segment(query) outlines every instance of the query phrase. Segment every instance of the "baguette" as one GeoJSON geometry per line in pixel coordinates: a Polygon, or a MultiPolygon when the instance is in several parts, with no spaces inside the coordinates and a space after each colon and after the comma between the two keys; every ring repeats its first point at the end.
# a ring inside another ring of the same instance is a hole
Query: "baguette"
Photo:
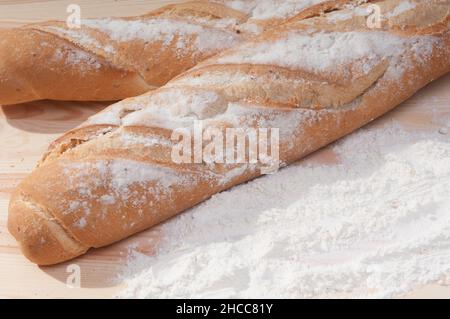
{"type": "Polygon", "coordinates": [[[111,106],[53,143],[39,165],[17,188],[12,196],[9,209],[8,228],[18,241],[25,256],[35,263],[43,265],[55,264],[79,256],[91,248],[105,246],[155,225],[209,198],[214,194],[261,175],[262,162],[233,164],[216,162],[178,163],[172,159],[175,142],[171,137],[175,129],[182,127],[190,131],[199,120],[205,128],[223,129],[230,128],[279,128],[279,155],[282,165],[287,165],[353,131],[390,110],[431,81],[450,71],[449,3],[436,0],[410,1],[406,7],[403,0],[376,1],[384,16],[380,29],[367,28],[366,6],[345,9],[304,20],[293,18],[287,23],[265,32],[258,37],[203,62],[156,90],[111,106]]]}
{"type": "Polygon", "coordinates": [[[248,1],[238,6],[239,2],[223,0],[221,1],[196,1],[166,6],[141,16],[125,18],[91,19],[83,19],[80,28],[70,28],[65,22],[51,21],[26,25],[20,28],[0,30],[0,105],[13,104],[42,99],[85,101],[89,100],[102,101],[117,100],[138,95],[161,86],[175,76],[189,69],[199,62],[239,43],[263,29],[276,24],[293,15],[300,14],[304,17],[353,1],[340,1],[318,0],[310,1],[300,0],[286,3],[281,6],[278,0],[248,1]],[[271,14],[255,15],[263,4],[278,4],[278,10],[271,14]],[[240,10],[229,7],[230,3],[240,10]]]}

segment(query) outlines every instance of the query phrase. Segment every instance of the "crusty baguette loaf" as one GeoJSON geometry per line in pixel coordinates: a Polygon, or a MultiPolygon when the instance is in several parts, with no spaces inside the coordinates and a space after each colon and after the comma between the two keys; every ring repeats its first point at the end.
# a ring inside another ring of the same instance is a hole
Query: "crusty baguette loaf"
{"type": "Polygon", "coordinates": [[[52,21],[26,25],[20,28],[0,30],[0,104],[11,104],[40,99],[69,100],[115,100],[137,95],[159,86],[174,76],[194,66],[197,62],[239,42],[241,35],[235,32],[233,25],[242,23],[246,15],[217,3],[204,3],[198,1],[185,4],[167,6],[142,16],[126,18],[94,19],[82,19],[81,28],[69,28],[66,22],[52,21]]]}
{"type": "Polygon", "coordinates": [[[41,99],[66,100],[117,100],[141,94],[165,84],[168,80],[192,67],[201,61],[237,44],[263,29],[276,24],[296,14],[306,17],[353,1],[333,0],[298,0],[280,6],[278,0],[248,1],[240,5],[238,1],[203,1],[202,0],[166,6],[141,16],[125,18],[83,19],[80,28],[71,28],[64,22],[52,21],[26,25],[20,28],[0,30],[0,104],[12,104],[41,99]],[[278,11],[263,15],[257,15],[262,5],[278,4],[278,11]],[[227,5],[234,5],[235,10],[227,5]]]}
{"type": "Polygon", "coordinates": [[[175,163],[171,155],[175,142],[170,138],[174,128],[184,127],[189,130],[200,119],[204,128],[280,128],[280,158],[283,164],[288,164],[349,133],[388,111],[409,97],[422,87],[450,70],[449,5],[439,0],[417,1],[388,0],[376,3],[385,15],[380,29],[369,29],[366,23],[365,6],[354,9],[346,9],[302,21],[295,19],[250,41],[210,59],[174,79],[160,89],[117,103],[53,143],[38,167],[18,186],[10,201],[8,228],[19,242],[23,252],[31,261],[44,265],[58,263],[82,254],[92,247],[105,246],[163,221],[226,189],[261,175],[261,164],[175,163]]]}

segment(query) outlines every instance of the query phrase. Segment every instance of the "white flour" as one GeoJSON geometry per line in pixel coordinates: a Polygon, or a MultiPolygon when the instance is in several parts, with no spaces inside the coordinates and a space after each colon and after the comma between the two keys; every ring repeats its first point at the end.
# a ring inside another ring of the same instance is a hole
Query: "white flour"
{"type": "MultiPolygon", "coordinates": [[[[213,28],[205,29],[203,26],[193,23],[168,19],[153,19],[145,21],[137,20],[133,21],[115,18],[117,19],[91,19],[83,20],[83,25],[100,31],[108,35],[112,40],[122,42],[127,42],[139,39],[145,41],[163,41],[163,45],[167,46],[174,40],[175,36],[179,36],[177,46],[180,50],[185,47],[184,38],[188,38],[191,36],[196,36],[195,45],[198,50],[203,51],[222,49],[230,47],[238,42],[234,32],[213,28]]],[[[224,24],[220,27],[224,28],[224,24]]]]}
{"type": "Polygon", "coordinates": [[[442,45],[437,38],[430,36],[404,37],[385,32],[361,32],[357,31],[345,32],[321,32],[310,35],[301,30],[287,33],[275,41],[272,40],[255,44],[251,43],[241,46],[234,54],[233,52],[218,58],[217,63],[224,64],[231,63],[270,64],[295,69],[303,69],[315,72],[333,69],[337,65],[354,64],[359,60],[364,60],[363,70],[367,73],[382,60],[387,59],[390,65],[389,74],[399,76],[409,66],[408,59],[404,59],[405,52],[412,52],[419,62],[426,63],[433,51],[433,46],[442,45]]]}
{"type": "MultiPolygon", "coordinates": [[[[423,284],[440,280],[445,282],[450,266],[450,136],[441,130],[427,133],[410,133],[393,124],[380,129],[363,129],[330,147],[338,156],[340,164],[307,164],[295,165],[215,196],[210,200],[164,224],[157,254],[151,257],[138,254],[130,262],[122,277],[128,286],[118,297],[141,297],[154,298],[177,297],[183,298],[202,297],[283,297],[391,297],[423,284]]],[[[448,118],[444,128],[450,124],[448,118]]]]}
{"type": "Polygon", "coordinates": [[[258,20],[278,18],[285,18],[293,16],[305,9],[327,1],[328,0],[214,0],[214,2],[220,2],[236,10],[247,13],[250,18],[258,20]]]}

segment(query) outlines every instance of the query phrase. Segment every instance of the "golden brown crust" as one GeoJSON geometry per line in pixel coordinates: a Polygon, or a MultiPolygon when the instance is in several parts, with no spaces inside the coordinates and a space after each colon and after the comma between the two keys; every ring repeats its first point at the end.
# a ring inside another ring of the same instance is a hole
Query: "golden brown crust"
{"type": "Polygon", "coordinates": [[[53,216],[45,212],[45,210],[17,192],[11,199],[10,209],[15,212],[8,219],[8,229],[19,242],[22,252],[31,261],[41,265],[49,265],[57,263],[63,260],[67,260],[84,253],[88,250],[88,247],[82,245],[72,237],[66,231],[53,216]]]}
{"type": "Polygon", "coordinates": [[[153,11],[143,16],[177,17],[181,18],[186,17],[206,18],[219,19],[228,18],[232,17],[236,19],[238,23],[244,23],[247,19],[247,15],[244,13],[233,9],[218,3],[211,2],[207,1],[189,1],[183,3],[168,5],[153,11]]]}
{"type": "MultiPolygon", "coordinates": [[[[259,167],[245,164],[177,164],[172,159],[173,142],[170,137],[173,128],[192,127],[195,120],[202,120],[205,126],[223,129],[227,127],[246,128],[259,127],[280,128],[280,158],[283,163],[289,164],[347,134],[387,112],[433,80],[450,71],[450,41],[448,29],[442,29],[442,13],[436,13],[434,23],[429,18],[434,10],[428,6],[426,33],[422,33],[423,28],[402,28],[396,15],[389,18],[383,28],[374,30],[367,27],[363,19],[356,23],[333,18],[335,25],[332,29],[329,22],[333,13],[307,20],[293,20],[283,26],[206,61],[153,92],[115,104],[53,144],[47,156],[36,170],[19,185],[10,205],[10,230],[25,247],[25,252],[36,263],[60,262],[84,253],[62,245],[65,254],[57,253],[62,258],[47,257],[47,247],[38,246],[36,233],[49,234],[40,219],[34,227],[33,210],[23,208],[20,203],[22,197],[40,207],[81,247],[100,247],[122,239],[171,217],[221,191],[261,175],[259,167]],[[18,233],[14,228],[21,225],[36,231],[18,233]],[[70,147],[69,140],[80,140],[70,147]]],[[[399,15],[409,15],[416,10],[427,10],[427,6],[417,5],[399,15]]],[[[379,5],[395,8],[402,0],[388,0],[379,5]]]]}
{"type": "MultiPolygon", "coordinates": [[[[237,23],[242,23],[246,15],[221,5],[196,1],[174,5],[169,5],[139,17],[121,18],[111,18],[110,21],[135,22],[146,23],[163,19],[175,26],[181,22],[193,28],[191,33],[175,32],[173,41],[167,46],[158,39],[142,41],[138,38],[115,42],[108,35],[93,28],[82,25],[81,29],[71,29],[63,22],[51,21],[23,26],[19,28],[0,30],[0,104],[11,104],[40,99],[69,100],[117,100],[140,94],[162,85],[174,76],[190,68],[198,62],[239,41],[240,35],[236,33],[231,26],[214,26],[214,20],[236,19],[237,23]],[[230,38],[223,46],[201,47],[193,47],[197,40],[208,34],[227,33],[230,38]],[[186,48],[182,54],[177,46],[181,41],[186,48]]],[[[125,26],[133,31],[134,25],[125,26]]],[[[187,26],[180,25],[181,30],[187,26]]]]}
{"type": "Polygon", "coordinates": [[[57,100],[85,100],[85,96],[93,100],[116,100],[126,96],[135,95],[152,88],[133,72],[117,69],[101,57],[88,53],[83,53],[83,59],[79,59],[74,63],[66,63],[62,61],[55,63],[54,59],[56,55],[66,60],[74,57],[81,52],[75,45],[63,39],[35,30],[16,29],[12,30],[0,30],[0,104],[10,104],[39,99],[49,98],[57,100]]]}
{"type": "MultiPolygon", "coordinates": [[[[112,101],[138,95],[161,86],[171,79],[204,60],[253,36],[253,32],[247,32],[249,16],[245,13],[230,8],[223,4],[206,1],[191,1],[185,3],[169,5],[138,17],[82,20],[81,28],[69,28],[65,22],[51,21],[26,25],[17,29],[0,30],[0,104],[13,104],[42,99],[85,101],[89,100],[112,101]]],[[[284,19],[270,19],[249,23],[267,28],[282,22],[284,19]]],[[[321,11],[318,6],[302,9],[309,12],[321,11]]],[[[329,1],[330,5],[336,1],[329,1]]]]}

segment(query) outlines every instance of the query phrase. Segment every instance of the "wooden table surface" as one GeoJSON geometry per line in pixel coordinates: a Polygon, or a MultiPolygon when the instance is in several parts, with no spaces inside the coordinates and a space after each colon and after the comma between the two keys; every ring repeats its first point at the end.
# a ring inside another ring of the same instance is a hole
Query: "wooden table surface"
{"type": "MultiPolygon", "coordinates": [[[[130,245],[136,246],[140,251],[150,254],[157,243],[159,231],[158,227],[106,248],[91,251],[86,255],[71,262],[51,267],[38,267],[27,261],[21,254],[14,239],[6,229],[8,201],[11,191],[26,174],[30,172],[50,142],[64,132],[78,125],[88,117],[104,108],[109,103],[85,103],[41,101],[19,105],[0,106],[0,290],[0,298],[15,298],[19,297],[70,298],[83,297],[87,298],[110,297],[122,287],[115,279],[130,252],[130,245]],[[79,265],[81,270],[81,288],[70,288],[65,284],[69,275],[67,269],[70,264],[79,265]]],[[[164,4],[178,1],[135,0],[118,0],[37,1],[31,0],[0,0],[0,27],[16,26],[28,22],[50,19],[65,19],[67,5],[75,2],[81,6],[82,17],[105,16],[121,16],[139,14],[164,4]]],[[[428,86],[395,110],[376,121],[375,125],[393,119],[402,123],[411,129],[438,130],[439,126],[436,121],[443,114],[450,115],[450,74],[428,86]]],[[[437,297],[450,298],[450,287],[443,287],[436,285],[429,285],[410,293],[405,297],[437,297]]],[[[325,149],[313,155],[311,160],[319,160],[321,155],[331,150],[325,149]]]]}

